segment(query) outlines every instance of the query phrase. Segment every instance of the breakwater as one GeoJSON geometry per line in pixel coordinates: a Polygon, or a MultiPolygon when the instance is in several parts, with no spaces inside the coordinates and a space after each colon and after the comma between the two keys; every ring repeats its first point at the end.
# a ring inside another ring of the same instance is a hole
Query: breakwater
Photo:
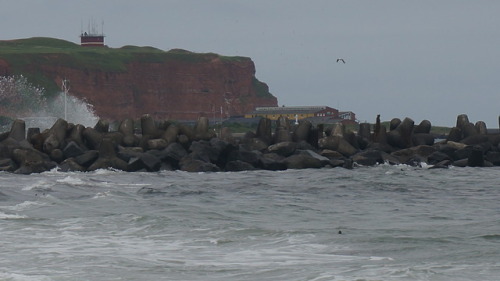
{"type": "Polygon", "coordinates": [[[382,125],[378,116],[375,124],[361,123],[357,133],[348,131],[340,124],[331,127],[313,126],[309,121],[302,121],[297,125],[292,125],[287,118],[279,118],[274,127],[270,119],[261,119],[256,132],[249,132],[237,139],[226,127],[218,134],[209,128],[209,119],[201,117],[194,126],[154,120],[151,115],[143,115],[140,120],[140,132],[135,131],[136,125],[132,119],[123,119],[117,130],[111,131],[109,123],[100,119],[94,127],[87,127],[58,119],[50,129],[41,132],[39,128],[27,128],[24,120],[14,120],[10,131],[0,134],[0,170],[23,174],[37,173],[57,168],[62,171],[90,171],[110,168],[133,172],[139,171],[181,170],[191,172],[241,171],[258,169],[276,170],[335,167],[352,168],[358,165],[369,166],[385,163],[396,164],[420,165],[426,163],[434,168],[445,168],[451,166],[466,166],[485,167],[500,165],[500,134],[488,134],[484,122],[470,123],[466,115],[458,115],[456,127],[452,128],[447,139],[436,143],[434,135],[430,134],[431,124],[427,119],[416,125],[410,118],[392,119],[388,128],[382,125]]]}

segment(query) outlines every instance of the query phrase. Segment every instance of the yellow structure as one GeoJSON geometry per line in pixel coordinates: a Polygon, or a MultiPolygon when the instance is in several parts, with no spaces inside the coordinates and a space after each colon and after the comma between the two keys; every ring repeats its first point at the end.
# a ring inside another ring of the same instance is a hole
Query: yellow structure
{"type": "Polygon", "coordinates": [[[245,118],[253,118],[258,117],[267,118],[272,120],[276,120],[280,117],[286,117],[291,120],[295,119],[299,120],[307,118],[316,117],[338,117],[339,113],[338,109],[331,108],[327,106],[295,106],[291,107],[259,107],[254,111],[245,115],[245,118]]]}

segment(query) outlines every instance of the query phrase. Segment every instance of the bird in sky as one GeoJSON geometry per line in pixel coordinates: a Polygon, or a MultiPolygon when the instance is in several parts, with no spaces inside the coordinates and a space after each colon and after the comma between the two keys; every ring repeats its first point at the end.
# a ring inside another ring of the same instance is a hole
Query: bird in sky
{"type": "Polygon", "coordinates": [[[345,63],[344,59],[340,58],[338,58],[336,62],[338,63],[341,62],[345,64],[345,63]]]}

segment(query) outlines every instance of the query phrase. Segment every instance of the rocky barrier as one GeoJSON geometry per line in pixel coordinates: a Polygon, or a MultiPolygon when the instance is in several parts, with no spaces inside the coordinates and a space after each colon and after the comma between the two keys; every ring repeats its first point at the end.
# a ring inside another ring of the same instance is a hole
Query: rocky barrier
{"type": "Polygon", "coordinates": [[[292,125],[287,118],[280,118],[273,127],[270,119],[261,119],[255,133],[249,132],[237,139],[227,128],[223,128],[218,136],[209,127],[209,120],[201,117],[193,127],[164,121],[156,121],[149,115],[143,115],[140,121],[140,133],[136,132],[134,121],[130,119],[123,120],[116,131],[110,131],[108,122],[101,120],[92,128],[77,124],[70,124],[62,119],[57,120],[51,128],[42,132],[37,128],[27,128],[23,120],[14,120],[10,131],[0,134],[0,170],[22,174],[38,173],[56,168],[62,171],[91,171],[110,168],[133,172],[138,171],[182,170],[192,172],[238,171],[259,169],[276,170],[333,167],[352,168],[359,165],[370,166],[385,163],[417,166],[425,163],[434,168],[445,168],[451,166],[487,167],[500,165],[500,134],[488,134],[484,122],[470,123],[466,115],[458,115],[456,126],[450,132],[446,139],[435,143],[435,136],[430,133],[431,123],[426,120],[417,125],[409,118],[391,120],[389,129],[382,125],[378,116],[374,126],[367,123],[360,124],[358,132],[346,131],[341,124],[326,128],[322,125],[314,126],[309,121],[302,121],[297,125],[292,125]]]}

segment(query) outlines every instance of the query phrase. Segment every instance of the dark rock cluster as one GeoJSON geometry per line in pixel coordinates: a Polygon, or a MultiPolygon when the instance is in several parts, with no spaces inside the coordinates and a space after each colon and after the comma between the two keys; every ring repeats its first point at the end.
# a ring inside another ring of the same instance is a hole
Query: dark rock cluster
{"type": "Polygon", "coordinates": [[[357,165],[369,166],[383,163],[417,165],[426,163],[436,168],[455,166],[475,166],[484,167],[500,165],[500,134],[487,134],[485,122],[469,123],[467,115],[458,115],[457,126],[452,129],[446,140],[435,143],[435,136],[430,133],[431,123],[426,120],[415,126],[414,121],[408,118],[391,120],[389,130],[382,125],[378,116],[374,127],[367,123],[360,124],[358,132],[346,131],[341,124],[332,127],[314,126],[306,120],[294,126],[284,117],[278,119],[274,130],[270,119],[261,119],[255,133],[249,132],[240,137],[235,137],[227,128],[223,128],[218,136],[209,126],[208,118],[201,117],[194,127],[162,121],[156,121],[149,115],[143,115],[140,121],[140,132],[136,132],[134,121],[130,119],[123,120],[116,131],[110,131],[108,122],[101,120],[92,128],[77,124],[71,124],[62,119],[57,120],[51,128],[42,132],[37,128],[26,128],[23,120],[14,121],[10,131],[0,134],[0,170],[23,174],[38,173],[56,168],[62,171],[88,171],[111,168],[127,171],[141,171],[180,170],[191,172],[241,171],[258,169],[275,170],[333,167],[352,168],[357,165]]]}

